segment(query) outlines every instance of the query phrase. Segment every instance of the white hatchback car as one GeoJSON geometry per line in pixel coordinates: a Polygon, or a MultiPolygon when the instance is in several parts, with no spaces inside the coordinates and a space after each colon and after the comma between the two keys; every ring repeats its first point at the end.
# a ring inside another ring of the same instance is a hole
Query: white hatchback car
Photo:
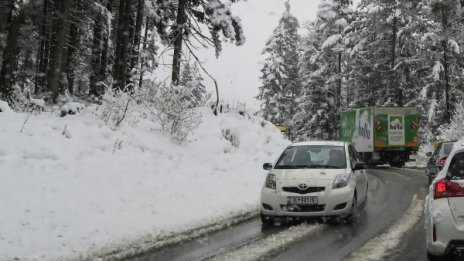
{"type": "Polygon", "coordinates": [[[275,164],[265,163],[262,168],[269,170],[261,194],[261,218],[264,225],[272,225],[275,218],[333,217],[341,217],[349,220],[354,210],[359,206],[364,206],[367,201],[368,179],[363,163],[359,161],[356,151],[350,143],[335,141],[310,141],[306,142],[295,143],[286,148],[275,164]]]}
{"type": "Polygon", "coordinates": [[[443,168],[438,174],[431,184],[425,205],[425,216],[426,246],[429,259],[433,259],[437,256],[445,255],[450,253],[457,252],[464,255],[464,145],[463,140],[454,145],[452,150],[447,159],[443,168]]]}

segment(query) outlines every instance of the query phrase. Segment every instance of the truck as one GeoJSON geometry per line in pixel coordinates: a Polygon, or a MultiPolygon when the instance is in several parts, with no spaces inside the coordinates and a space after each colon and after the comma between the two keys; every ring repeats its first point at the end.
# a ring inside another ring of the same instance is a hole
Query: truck
{"type": "Polygon", "coordinates": [[[419,146],[419,118],[418,109],[413,107],[365,107],[367,108],[352,109],[341,112],[340,140],[352,143],[359,155],[360,159],[370,166],[389,164],[393,167],[403,167],[413,154],[417,153],[419,146]]]}

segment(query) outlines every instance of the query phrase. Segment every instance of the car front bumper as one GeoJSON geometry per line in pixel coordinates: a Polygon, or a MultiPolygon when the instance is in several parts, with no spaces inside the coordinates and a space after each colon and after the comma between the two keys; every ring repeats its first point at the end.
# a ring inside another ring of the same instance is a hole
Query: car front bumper
{"type": "Polygon", "coordinates": [[[349,184],[345,188],[332,189],[332,184],[333,180],[320,180],[316,181],[311,181],[311,186],[318,187],[325,187],[324,191],[304,194],[283,191],[283,187],[297,186],[298,181],[282,181],[277,184],[277,189],[275,190],[264,187],[261,192],[261,213],[266,216],[281,217],[314,217],[337,216],[349,214],[351,210],[355,186],[349,184]],[[313,197],[316,196],[318,200],[317,204],[311,205],[288,204],[288,197],[313,197]]]}

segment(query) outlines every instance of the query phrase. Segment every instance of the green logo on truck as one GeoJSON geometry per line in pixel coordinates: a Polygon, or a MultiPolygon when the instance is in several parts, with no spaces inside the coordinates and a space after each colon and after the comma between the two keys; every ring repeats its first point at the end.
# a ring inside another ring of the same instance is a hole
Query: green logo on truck
{"type": "Polygon", "coordinates": [[[405,144],[405,139],[404,120],[404,116],[402,115],[388,115],[389,128],[388,135],[389,145],[399,145],[404,146],[405,144]]]}

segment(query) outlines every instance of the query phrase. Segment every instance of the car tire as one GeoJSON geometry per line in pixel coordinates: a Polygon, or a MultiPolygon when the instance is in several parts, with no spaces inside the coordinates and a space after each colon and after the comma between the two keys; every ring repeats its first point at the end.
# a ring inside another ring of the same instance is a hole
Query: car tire
{"type": "Polygon", "coordinates": [[[427,251],[427,260],[432,261],[433,261],[443,260],[443,257],[441,256],[436,255],[432,254],[431,253],[427,251]]]}
{"type": "Polygon", "coordinates": [[[390,165],[391,167],[400,168],[404,167],[405,163],[403,162],[397,162],[393,163],[390,163],[390,165]]]}
{"type": "Polygon", "coordinates": [[[356,214],[357,206],[357,197],[355,193],[352,202],[352,206],[349,214],[342,216],[340,220],[341,220],[341,223],[345,224],[349,224],[353,222],[356,214]]]}
{"type": "Polygon", "coordinates": [[[368,187],[366,189],[366,193],[365,198],[363,202],[360,207],[363,209],[365,209],[366,206],[368,201],[368,195],[367,191],[368,187]]]}
{"type": "Polygon", "coordinates": [[[273,226],[274,224],[274,218],[270,216],[266,215],[265,215],[261,213],[260,215],[262,223],[265,226],[273,226]]]}

